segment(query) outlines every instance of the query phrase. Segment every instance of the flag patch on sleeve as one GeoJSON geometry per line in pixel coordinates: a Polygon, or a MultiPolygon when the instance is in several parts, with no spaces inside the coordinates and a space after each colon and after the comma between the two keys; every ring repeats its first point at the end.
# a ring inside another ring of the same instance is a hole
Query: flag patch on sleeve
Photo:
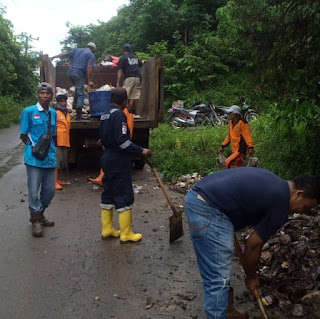
{"type": "Polygon", "coordinates": [[[127,133],[127,123],[123,122],[122,123],[122,134],[126,135],[127,133]]]}

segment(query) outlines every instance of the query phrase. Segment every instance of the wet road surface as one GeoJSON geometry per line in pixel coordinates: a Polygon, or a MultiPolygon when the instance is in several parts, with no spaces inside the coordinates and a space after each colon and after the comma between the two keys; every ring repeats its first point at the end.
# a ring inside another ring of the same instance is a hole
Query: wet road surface
{"type": "MultiPolygon", "coordinates": [[[[45,228],[43,238],[32,238],[27,199],[26,171],[23,162],[23,147],[17,139],[15,147],[0,145],[1,149],[6,149],[7,156],[0,157],[4,167],[3,175],[0,179],[0,302],[0,318],[48,319],[69,318],[85,319],[92,318],[141,319],[187,318],[204,319],[202,285],[185,218],[184,223],[185,236],[173,244],[169,244],[169,217],[172,213],[150,170],[146,167],[141,171],[133,171],[133,182],[139,189],[135,196],[135,202],[133,210],[133,231],[143,233],[143,238],[140,243],[121,245],[118,239],[102,241],[100,237],[100,201],[101,189],[87,181],[88,174],[96,175],[99,171],[73,171],[63,176],[70,182],[62,191],[58,191],[46,213],[56,224],[53,228],[45,228]]],[[[232,282],[237,292],[236,306],[241,302],[253,299],[244,294],[243,274],[236,263],[232,282]]],[[[184,195],[170,191],[170,195],[176,206],[183,205],[184,195]]],[[[246,303],[247,308],[257,308],[251,301],[246,303]]],[[[116,213],[113,220],[118,227],[116,213]]],[[[0,142],[3,131],[0,130],[0,142]]],[[[11,133],[18,129],[13,127],[11,133]]]]}

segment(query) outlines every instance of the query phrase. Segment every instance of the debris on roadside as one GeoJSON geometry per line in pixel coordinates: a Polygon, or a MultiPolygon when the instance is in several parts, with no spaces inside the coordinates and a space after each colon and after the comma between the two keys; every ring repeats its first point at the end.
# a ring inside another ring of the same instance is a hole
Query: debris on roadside
{"type": "Polygon", "coordinates": [[[169,184],[171,184],[171,188],[173,187],[177,191],[186,193],[194,184],[200,181],[202,177],[201,175],[197,173],[193,173],[193,174],[182,175],[182,176],[174,180],[169,184]]]}
{"type": "MultiPolygon", "coordinates": [[[[320,318],[320,248],[319,244],[320,240],[320,221],[319,210],[314,209],[310,215],[300,214],[295,214],[290,217],[288,222],[264,245],[260,260],[259,269],[259,277],[261,285],[261,291],[263,296],[262,300],[266,306],[278,307],[282,311],[286,313],[291,313],[293,317],[310,319],[315,318],[320,318]]],[[[243,242],[251,229],[247,229],[240,234],[243,242]]]]}

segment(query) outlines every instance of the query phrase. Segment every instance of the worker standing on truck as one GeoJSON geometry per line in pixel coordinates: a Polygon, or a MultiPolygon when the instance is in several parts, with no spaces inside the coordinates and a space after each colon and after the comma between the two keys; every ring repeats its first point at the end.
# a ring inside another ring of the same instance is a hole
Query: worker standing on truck
{"type": "Polygon", "coordinates": [[[50,58],[52,60],[56,58],[67,57],[71,60],[71,64],[68,70],[68,74],[69,78],[75,87],[75,98],[74,105],[76,109],[76,119],[81,119],[82,115],[82,108],[84,104],[85,93],[85,89],[86,75],[88,78],[88,85],[93,87],[92,75],[92,71],[95,64],[95,57],[94,53],[96,49],[96,45],[92,42],[89,42],[86,48],[79,48],[72,50],[68,52],[63,52],[50,58]]]}
{"type": "MultiPolygon", "coordinates": [[[[132,116],[132,112],[131,114],[126,106],[123,110],[127,118],[128,128],[130,132],[130,137],[132,141],[133,131],[133,125],[134,125],[133,121],[129,121],[130,115],[132,116]]],[[[104,176],[104,173],[102,168],[101,167],[99,174],[96,178],[93,178],[89,177],[88,180],[93,183],[97,185],[102,186],[102,180],[104,176]]],[[[100,145],[100,141],[98,141],[99,146],[100,145]]]]}
{"type": "MultiPolygon", "coordinates": [[[[249,226],[254,228],[245,244],[244,254],[246,279],[245,280],[247,288],[252,292],[260,286],[257,274],[257,268],[263,246],[269,239],[287,220],[289,214],[305,212],[316,206],[320,200],[320,180],[312,177],[302,177],[287,181],[282,179],[266,169],[251,167],[240,167],[216,172],[204,178],[192,187],[186,196],[185,205],[185,210],[189,225],[190,233],[195,251],[199,268],[203,281],[205,310],[208,319],[225,319],[227,307],[234,252],[234,232],[249,226]]],[[[226,318],[248,318],[245,314],[241,316],[230,316],[226,318]]]]}
{"type": "Polygon", "coordinates": [[[53,97],[53,91],[50,83],[42,82],[37,89],[37,93],[38,101],[36,105],[30,106],[24,109],[20,117],[20,137],[25,145],[24,160],[27,171],[28,196],[30,216],[30,221],[32,224],[32,237],[43,237],[43,227],[49,227],[54,226],[54,222],[47,219],[44,215],[44,211],[48,206],[53,198],[55,193],[56,150],[55,151],[57,129],[56,122],[56,111],[49,107],[51,101],[53,97]],[[33,146],[35,146],[41,141],[41,137],[45,136],[49,129],[51,136],[50,146],[44,159],[37,158],[33,151],[33,146]]]}
{"type": "Polygon", "coordinates": [[[222,153],[224,148],[231,143],[232,150],[232,154],[226,159],[225,165],[226,169],[230,168],[239,167],[243,166],[245,156],[247,153],[252,157],[254,150],[254,145],[251,133],[249,124],[244,122],[241,117],[241,107],[234,105],[228,109],[230,120],[228,126],[228,132],[226,137],[218,151],[220,153],[222,153]]]}
{"type": "MultiPolygon", "coordinates": [[[[119,87],[121,78],[123,77],[123,86],[126,90],[128,95],[128,101],[129,99],[128,108],[130,113],[135,114],[135,100],[140,100],[141,84],[141,80],[142,78],[140,69],[145,61],[140,61],[136,55],[132,53],[132,48],[130,44],[126,43],[123,46],[123,55],[120,59],[118,64],[117,79],[117,87],[119,87]]],[[[133,121],[133,116],[132,114],[132,119],[129,119],[133,121]]]]}
{"type": "Polygon", "coordinates": [[[56,178],[56,182],[55,186],[56,190],[62,190],[67,183],[59,179],[60,171],[68,168],[68,148],[70,148],[70,117],[68,113],[67,107],[67,101],[68,97],[64,94],[60,94],[56,96],[56,100],[58,103],[57,110],[57,140],[56,155],[57,161],[56,178]]]}
{"type": "Polygon", "coordinates": [[[136,242],[141,240],[143,234],[134,234],[132,231],[132,207],[134,200],[131,173],[131,157],[138,154],[149,155],[151,150],[141,147],[131,142],[126,116],[123,111],[127,104],[127,91],[123,88],[114,88],[111,94],[111,106],[106,113],[101,116],[99,129],[101,144],[105,147],[101,160],[101,166],[105,174],[103,178],[103,186],[104,190],[101,197],[101,203],[102,239],[113,237],[120,237],[121,243],[136,242]],[[119,219],[120,231],[113,229],[113,208],[119,213],[119,219]]]}

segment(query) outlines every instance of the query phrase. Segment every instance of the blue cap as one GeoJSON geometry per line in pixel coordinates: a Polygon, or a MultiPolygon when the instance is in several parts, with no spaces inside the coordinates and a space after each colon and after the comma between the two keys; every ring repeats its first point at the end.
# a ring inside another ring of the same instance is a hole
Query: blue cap
{"type": "Polygon", "coordinates": [[[123,50],[127,50],[127,51],[131,52],[132,49],[130,44],[129,43],[125,43],[123,46],[123,50]]]}

